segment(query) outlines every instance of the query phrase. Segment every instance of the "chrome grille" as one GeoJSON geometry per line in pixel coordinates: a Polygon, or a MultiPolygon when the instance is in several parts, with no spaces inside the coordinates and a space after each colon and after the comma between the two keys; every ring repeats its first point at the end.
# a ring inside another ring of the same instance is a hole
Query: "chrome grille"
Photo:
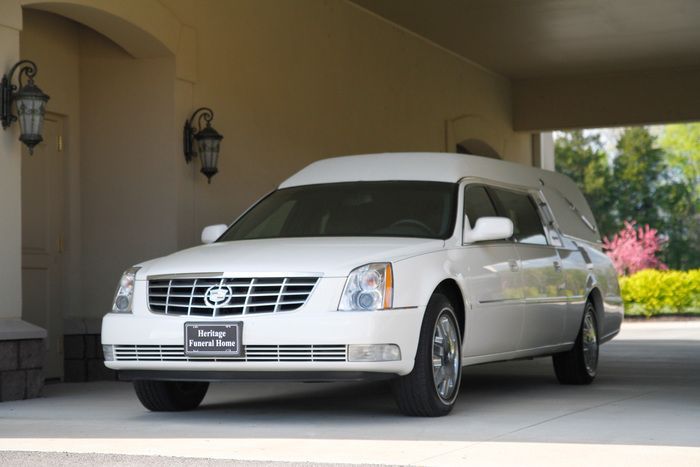
{"type": "Polygon", "coordinates": [[[165,362],[169,361],[236,362],[347,362],[347,345],[253,345],[245,346],[245,355],[241,357],[193,357],[185,356],[183,345],[114,345],[114,356],[116,361],[158,361],[165,362]]]}
{"type": "Polygon", "coordinates": [[[220,278],[166,278],[148,279],[148,305],[151,312],[174,315],[203,316],[223,316],[294,311],[301,307],[307,300],[318,281],[319,277],[280,277],[258,278],[220,278]],[[219,304],[211,303],[209,291],[220,291],[228,298],[219,304]]]}

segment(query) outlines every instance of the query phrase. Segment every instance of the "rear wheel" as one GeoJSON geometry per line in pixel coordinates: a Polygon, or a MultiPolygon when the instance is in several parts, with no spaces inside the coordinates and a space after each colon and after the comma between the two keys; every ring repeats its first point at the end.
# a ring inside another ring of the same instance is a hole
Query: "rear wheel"
{"type": "Polygon", "coordinates": [[[207,393],[209,382],[152,381],[134,381],[134,387],[138,398],[144,407],[151,411],[182,411],[194,409],[199,405],[207,393]]]}
{"type": "Polygon", "coordinates": [[[599,342],[597,330],[597,325],[595,309],[592,303],[588,302],[586,305],[579,333],[574,346],[570,351],[554,355],[553,362],[555,373],[558,380],[561,384],[568,384],[579,385],[590,384],[596,377],[599,351],[599,342]]]}
{"type": "Polygon", "coordinates": [[[407,415],[432,417],[446,415],[451,411],[458,395],[461,378],[461,337],[454,307],[446,297],[436,293],[429,302],[423,322],[413,372],[394,381],[393,390],[397,404],[401,412],[407,415]]]}

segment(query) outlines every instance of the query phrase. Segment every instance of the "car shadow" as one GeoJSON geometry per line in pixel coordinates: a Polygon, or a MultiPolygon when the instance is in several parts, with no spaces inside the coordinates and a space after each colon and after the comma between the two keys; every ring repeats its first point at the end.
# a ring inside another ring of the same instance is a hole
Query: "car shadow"
{"type": "Polygon", "coordinates": [[[213,383],[200,409],[186,412],[150,413],[140,405],[132,389],[125,383],[56,384],[45,398],[8,404],[9,411],[0,412],[0,434],[5,437],[55,437],[59,431],[67,437],[118,438],[294,439],[299,438],[334,439],[373,439],[439,441],[465,441],[514,440],[520,442],[572,442],[677,445],[697,445],[696,441],[688,440],[688,427],[697,425],[697,409],[700,405],[700,340],[627,340],[613,341],[602,348],[598,379],[589,386],[562,386],[555,379],[550,358],[486,364],[465,368],[459,398],[452,413],[448,417],[432,418],[405,417],[396,409],[389,382],[355,383],[300,383],[266,382],[213,383]],[[653,431],[652,439],[646,426],[664,426],[653,431]]]}
{"type": "MultiPolygon", "coordinates": [[[[700,341],[625,340],[613,342],[602,347],[599,373],[596,381],[590,386],[563,386],[558,383],[549,357],[470,366],[464,369],[459,399],[453,413],[472,410],[482,404],[496,403],[500,399],[511,402],[516,398],[523,399],[545,397],[576,397],[590,390],[595,391],[607,388],[620,392],[630,388],[640,392],[656,390],[659,384],[700,387],[700,341]]],[[[225,389],[217,391],[217,398],[205,400],[199,411],[208,412],[221,411],[254,414],[263,418],[267,412],[277,417],[302,413],[326,414],[330,416],[400,416],[392,397],[390,381],[366,383],[264,383],[271,392],[238,399],[235,394],[239,384],[262,384],[258,383],[222,383],[225,389]],[[227,401],[224,394],[229,391],[232,397],[227,401]]]]}

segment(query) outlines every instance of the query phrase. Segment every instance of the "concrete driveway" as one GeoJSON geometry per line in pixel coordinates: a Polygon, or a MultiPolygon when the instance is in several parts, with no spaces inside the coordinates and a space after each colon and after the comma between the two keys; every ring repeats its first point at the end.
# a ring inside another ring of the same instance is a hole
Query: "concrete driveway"
{"type": "MultiPolygon", "coordinates": [[[[246,461],[444,465],[467,463],[479,465],[674,465],[700,465],[700,321],[679,322],[626,323],[619,338],[602,348],[599,378],[589,387],[560,387],[553,375],[550,358],[466,368],[459,401],[451,416],[437,419],[406,418],[398,414],[385,384],[332,384],[242,383],[213,385],[200,410],[187,413],[157,414],[143,410],[128,383],[57,384],[48,386],[42,399],[0,404],[0,463],[92,463],[96,462],[170,464],[176,459],[133,457],[145,455],[176,456],[178,465],[192,457],[246,461]],[[79,453],[114,453],[120,456],[53,454],[62,452],[79,453]]],[[[203,465],[219,464],[212,460],[203,465]]]]}

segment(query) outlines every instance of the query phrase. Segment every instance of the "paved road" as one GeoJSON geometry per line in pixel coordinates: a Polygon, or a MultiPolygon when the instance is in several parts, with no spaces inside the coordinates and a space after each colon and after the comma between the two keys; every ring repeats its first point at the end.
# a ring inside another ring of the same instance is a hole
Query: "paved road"
{"type": "MultiPolygon", "coordinates": [[[[140,455],[151,455],[256,461],[444,465],[468,462],[479,465],[584,465],[614,463],[626,465],[700,465],[700,322],[626,323],[620,337],[602,348],[599,379],[589,387],[567,387],[556,384],[549,359],[483,365],[466,369],[459,401],[451,416],[437,419],[406,418],[397,413],[385,384],[333,384],[245,383],[213,385],[201,409],[190,413],[152,414],[141,408],[128,383],[59,384],[48,386],[42,399],[0,404],[0,452],[0,463],[38,463],[69,464],[93,459],[49,452],[116,453],[122,456],[104,457],[115,465],[144,462],[140,455]]],[[[166,458],[153,458],[151,464],[168,465],[166,458]]]]}

